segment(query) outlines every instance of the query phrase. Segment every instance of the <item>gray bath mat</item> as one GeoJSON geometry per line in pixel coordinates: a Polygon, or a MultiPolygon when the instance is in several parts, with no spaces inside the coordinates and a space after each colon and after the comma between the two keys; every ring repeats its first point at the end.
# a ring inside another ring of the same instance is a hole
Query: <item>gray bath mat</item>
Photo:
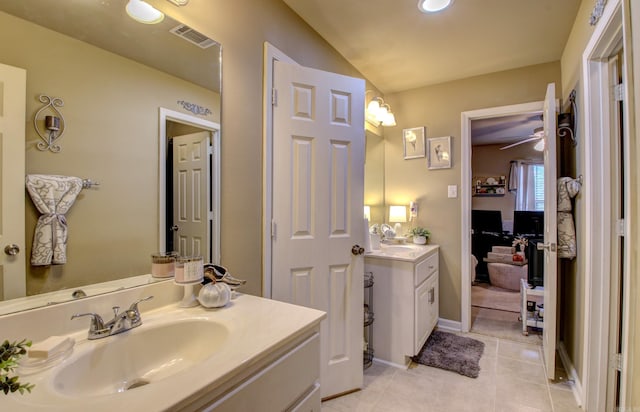
{"type": "Polygon", "coordinates": [[[477,378],[480,371],[479,362],[484,350],[484,343],[478,340],[436,330],[432,332],[427,341],[418,354],[412,358],[412,361],[425,365],[453,371],[468,377],[477,378]]]}

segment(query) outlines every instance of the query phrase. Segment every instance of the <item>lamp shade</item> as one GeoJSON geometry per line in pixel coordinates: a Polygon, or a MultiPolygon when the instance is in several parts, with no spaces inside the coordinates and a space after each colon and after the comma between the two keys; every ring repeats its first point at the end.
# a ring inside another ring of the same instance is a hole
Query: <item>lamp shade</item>
{"type": "Polygon", "coordinates": [[[364,205],[364,218],[368,220],[366,221],[371,221],[371,209],[369,205],[364,205]]]}
{"type": "Polygon", "coordinates": [[[391,205],[389,211],[389,222],[392,223],[402,223],[407,222],[406,215],[406,210],[407,210],[406,206],[398,205],[391,205]]]}
{"type": "Polygon", "coordinates": [[[381,123],[384,126],[396,126],[396,122],[394,114],[391,112],[387,112],[383,119],[381,123]]]}

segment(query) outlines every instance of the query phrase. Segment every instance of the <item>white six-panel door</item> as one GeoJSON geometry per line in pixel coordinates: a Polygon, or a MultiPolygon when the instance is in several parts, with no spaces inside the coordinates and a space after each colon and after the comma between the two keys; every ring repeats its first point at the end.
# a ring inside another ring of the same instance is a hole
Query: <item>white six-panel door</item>
{"type": "Polygon", "coordinates": [[[364,80],[275,61],[274,74],[275,102],[274,107],[272,275],[272,298],[322,310],[328,313],[321,326],[321,392],[323,398],[361,388],[363,376],[363,255],[352,255],[352,247],[363,241],[364,129],[364,80]]]}
{"type": "Polygon", "coordinates": [[[555,358],[557,333],[556,328],[557,270],[557,178],[556,155],[556,119],[555,84],[551,83],[547,87],[543,112],[543,124],[545,136],[544,161],[544,179],[545,183],[544,200],[544,244],[545,248],[544,255],[544,313],[543,344],[544,358],[548,379],[555,379],[555,358]]]}
{"type": "Polygon", "coordinates": [[[26,292],[25,271],[25,230],[24,226],[25,206],[25,125],[26,95],[26,70],[14,67],[0,64],[0,183],[2,191],[0,198],[0,301],[25,296],[26,292]],[[16,255],[9,255],[13,251],[17,251],[16,255]]]}
{"type": "Polygon", "coordinates": [[[211,262],[211,255],[208,249],[210,233],[210,189],[208,184],[210,173],[210,158],[209,153],[211,132],[205,131],[173,137],[173,222],[175,230],[174,241],[174,248],[183,256],[202,256],[207,262],[211,262]]]}

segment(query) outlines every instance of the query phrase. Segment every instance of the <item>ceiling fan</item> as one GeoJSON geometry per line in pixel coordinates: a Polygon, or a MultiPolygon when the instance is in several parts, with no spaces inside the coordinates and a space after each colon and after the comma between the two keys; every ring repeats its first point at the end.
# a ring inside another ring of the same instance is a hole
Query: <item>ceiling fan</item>
{"type": "Polygon", "coordinates": [[[538,127],[534,129],[534,133],[530,135],[517,142],[508,145],[503,147],[500,147],[499,150],[505,150],[525,143],[534,141],[538,141],[534,147],[535,150],[542,151],[544,147],[544,131],[543,127],[538,127]]]}

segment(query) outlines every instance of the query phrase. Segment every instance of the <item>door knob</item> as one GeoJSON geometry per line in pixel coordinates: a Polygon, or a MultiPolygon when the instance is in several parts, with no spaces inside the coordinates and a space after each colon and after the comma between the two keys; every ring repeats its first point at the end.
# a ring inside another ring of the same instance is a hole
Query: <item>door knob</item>
{"type": "Polygon", "coordinates": [[[170,230],[173,231],[178,231],[179,229],[180,228],[176,225],[174,225],[170,227],[170,230]]]}
{"type": "Polygon", "coordinates": [[[10,255],[8,256],[13,256],[17,255],[20,251],[20,249],[18,245],[14,244],[10,244],[6,246],[5,246],[4,250],[5,254],[10,255]]]}
{"type": "Polygon", "coordinates": [[[548,250],[551,252],[556,252],[557,245],[555,244],[557,243],[537,243],[537,250],[548,250]]]}
{"type": "Polygon", "coordinates": [[[352,247],[351,252],[354,256],[361,255],[365,252],[365,249],[360,246],[356,244],[352,247]]]}

